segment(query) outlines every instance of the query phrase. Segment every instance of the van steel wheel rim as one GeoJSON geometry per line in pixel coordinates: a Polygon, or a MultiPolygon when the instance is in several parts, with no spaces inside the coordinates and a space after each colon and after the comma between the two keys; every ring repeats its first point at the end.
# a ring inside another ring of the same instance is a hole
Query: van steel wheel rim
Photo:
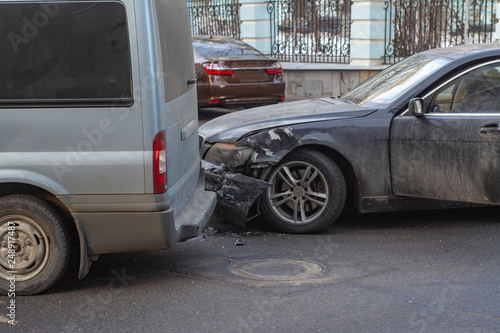
{"type": "Polygon", "coordinates": [[[15,271],[15,275],[16,281],[23,281],[31,279],[41,272],[47,263],[49,256],[49,245],[47,237],[40,225],[31,218],[21,215],[8,215],[0,218],[0,277],[5,278],[10,278],[10,271],[15,271]],[[14,237],[15,256],[14,255],[15,265],[14,269],[10,269],[9,256],[9,239],[11,243],[14,237]],[[15,223],[15,234],[13,238],[9,233],[8,226],[9,222],[15,223]]]}
{"type": "Polygon", "coordinates": [[[324,176],[316,167],[309,163],[300,161],[294,161],[283,164],[273,173],[270,181],[273,185],[267,190],[269,203],[275,214],[281,219],[289,223],[296,224],[307,224],[313,222],[323,213],[327,206],[329,199],[329,192],[327,182],[324,176]]]}

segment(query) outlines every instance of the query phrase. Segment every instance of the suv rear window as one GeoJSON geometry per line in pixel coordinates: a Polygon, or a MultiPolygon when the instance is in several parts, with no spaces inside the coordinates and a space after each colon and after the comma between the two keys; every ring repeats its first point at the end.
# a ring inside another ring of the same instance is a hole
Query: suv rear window
{"type": "Polygon", "coordinates": [[[125,10],[121,2],[68,2],[55,1],[32,3],[0,3],[0,105],[11,104],[106,103],[130,104],[132,100],[130,52],[127,22],[125,10]]]}

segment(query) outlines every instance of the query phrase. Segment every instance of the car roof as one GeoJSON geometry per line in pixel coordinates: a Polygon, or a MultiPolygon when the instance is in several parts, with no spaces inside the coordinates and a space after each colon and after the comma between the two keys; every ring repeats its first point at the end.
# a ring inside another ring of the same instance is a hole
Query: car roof
{"type": "Polygon", "coordinates": [[[236,44],[242,46],[248,46],[248,44],[247,44],[242,41],[232,37],[224,36],[199,35],[195,35],[193,36],[192,37],[193,41],[209,42],[213,43],[230,44],[236,44]]]}
{"type": "Polygon", "coordinates": [[[454,60],[461,58],[469,58],[473,59],[500,55],[500,43],[484,43],[482,44],[471,44],[442,48],[438,48],[426,51],[419,53],[427,56],[447,58],[454,60]]]}
{"type": "Polygon", "coordinates": [[[224,36],[197,35],[192,36],[194,52],[197,57],[206,57],[208,56],[203,56],[198,53],[196,45],[212,45],[216,44],[219,46],[225,45],[223,46],[227,48],[232,48],[233,45],[239,48],[245,49],[254,53],[252,56],[268,57],[261,52],[250,45],[242,41],[232,37],[224,36]]]}

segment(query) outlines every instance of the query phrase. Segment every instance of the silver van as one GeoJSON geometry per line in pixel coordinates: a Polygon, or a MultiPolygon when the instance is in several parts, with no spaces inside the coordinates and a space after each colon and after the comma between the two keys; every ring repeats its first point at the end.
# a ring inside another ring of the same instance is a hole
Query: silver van
{"type": "Polygon", "coordinates": [[[70,259],[70,249],[76,248],[71,258],[80,258],[79,279],[87,275],[91,262],[101,254],[170,248],[174,243],[198,236],[211,216],[216,202],[215,193],[204,191],[204,174],[199,156],[196,81],[186,0],[140,0],[66,1],[0,0],[0,291],[4,294],[28,295],[42,292],[56,283],[63,274],[70,259]]]}

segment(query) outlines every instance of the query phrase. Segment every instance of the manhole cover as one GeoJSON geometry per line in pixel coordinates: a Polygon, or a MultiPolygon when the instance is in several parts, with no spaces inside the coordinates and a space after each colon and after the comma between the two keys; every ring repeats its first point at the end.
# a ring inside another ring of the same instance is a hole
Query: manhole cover
{"type": "Polygon", "coordinates": [[[255,259],[237,262],[229,266],[228,270],[232,273],[239,276],[247,278],[266,280],[287,280],[304,279],[316,276],[324,271],[325,267],[320,264],[308,261],[291,259],[255,259]]]}

